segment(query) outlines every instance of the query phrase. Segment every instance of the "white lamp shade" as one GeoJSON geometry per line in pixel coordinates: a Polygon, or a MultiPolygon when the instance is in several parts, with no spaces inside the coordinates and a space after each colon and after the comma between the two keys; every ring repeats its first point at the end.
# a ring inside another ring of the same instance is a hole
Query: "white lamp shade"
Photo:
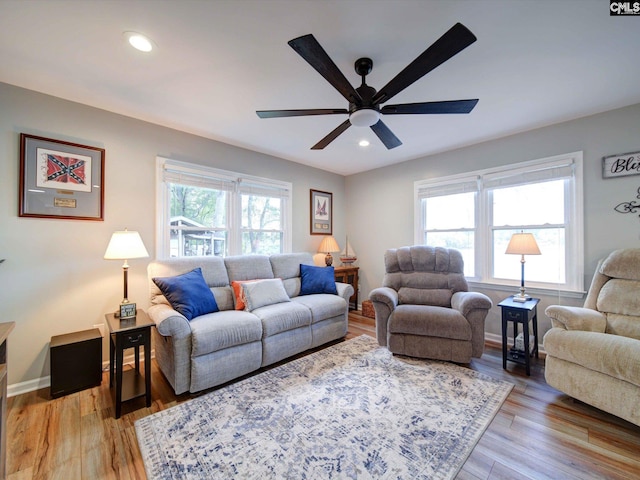
{"type": "Polygon", "coordinates": [[[131,231],[126,230],[114,232],[108,245],[103,259],[113,259],[122,260],[148,257],[149,255],[141,238],[137,231],[131,231]]]}
{"type": "Polygon", "coordinates": [[[531,255],[540,255],[541,253],[534,236],[530,233],[514,233],[507,247],[506,254],[531,255]]]}
{"type": "Polygon", "coordinates": [[[331,236],[326,236],[322,241],[319,247],[318,252],[328,253],[335,252],[339,252],[340,249],[335,239],[331,236]]]}

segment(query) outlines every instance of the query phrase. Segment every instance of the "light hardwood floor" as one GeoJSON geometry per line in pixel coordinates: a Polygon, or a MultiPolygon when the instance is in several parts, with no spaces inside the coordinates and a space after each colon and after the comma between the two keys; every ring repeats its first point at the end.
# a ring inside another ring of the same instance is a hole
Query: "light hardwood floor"
{"type": "MultiPolygon", "coordinates": [[[[515,384],[514,388],[459,473],[458,479],[524,479],[528,478],[625,479],[640,478],[640,428],[584,404],[575,401],[546,385],[544,378],[544,360],[537,360],[529,378],[524,373],[524,367],[509,364],[507,372],[502,369],[501,349],[488,345],[482,358],[473,360],[469,368],[515,384]]],[[[101,386],[53,400],[49,399],[48,388],[10,398],[8,404],[8,471],[10,480],[27,479],[146,479],[134,429],[134,420],[193,398],[187,394],[176,396],[153,362],[152,368],[153,402],[151,408],[145,408],[143,397],[123,404],[123,416],[117,420],[113,419],[114,409],[106,372],[101,386]]],[[[363,334],[375,336],[374,321],[351,312],[348,339],[363,334]]]]}

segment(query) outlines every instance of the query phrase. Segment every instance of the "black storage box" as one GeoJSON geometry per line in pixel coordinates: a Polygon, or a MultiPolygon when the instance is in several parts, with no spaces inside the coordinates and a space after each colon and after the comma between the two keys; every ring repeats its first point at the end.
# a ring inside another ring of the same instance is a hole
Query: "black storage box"
{"type": "Polygon", "coordinates": [[[51,337],[50,347],[51,397],[55,398],[85,389],[100,385],[102,380],[102,337],[98,328],[51,337]]]}

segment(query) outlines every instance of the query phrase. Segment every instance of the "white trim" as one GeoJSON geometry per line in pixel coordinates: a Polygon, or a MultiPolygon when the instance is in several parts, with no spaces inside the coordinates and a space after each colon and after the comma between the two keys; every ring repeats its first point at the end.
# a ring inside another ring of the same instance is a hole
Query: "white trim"
{"type": "Polygon", "coordinates": [[[291,252],[292,248],[292,223],[293,183],[250,175],[194,164],[157,156],[156,161],[156,205],[157,211],[156,234],[156,258],[165,258],[170,249],[169,229],[165,222],[169,215],[170,202],[168,190],[166,186],[166,172],[179,176],[181,172],[194,178],[202,177],[204,186],[207,178],[211,179],[213,189],[218,179],[222,189],[232,193],[229,197],[227,225],[225,229],[228,233],[227,240],[228,255],[241,254],[242,230],[240,222],[241,208],[241,199],[239,194],[248,194],[253,190],[258,195],[266,195],[273,189],[274,196],[282,200],[281,220],[282,224],[282,253],[291,252]],[[246,187],[241,186],[245,183],[246,187]]]}
{"type": "MultiPolygon", "coordinates": [[[[7,397],[11,397],[50,387],[51,383],[51,376],[46,376],[14,384],[8,385],[7,390],[7,397]]],[[[131,354],[123,357],[123,365],[135,365],[135,354],[131,354]]],[[[110,362],[108,360],[102,362],[102,372],[109,371],[110,362]]],[[[155,350],[151,349],[151,359],[155,358],[155,350]]],[[[144,364],[144,358],[142,355],[140,361],[144,364]]]]}
{"type": "MultiPolygon", "coordinates": [[[[484,230],[492,224],[489,205],[490,195],[495,188],[542,181],[546,178],[571,180],[565,182],[565,218],[562,226],[565,230],[565,283],[559,284],[529,282],[528,286],[544,290],[567,291],[582,295],[584,290],[584,214],[583,181],[583,151],[575,151],[570,153],[498,167],[491,168],[433,179],[414,181],[414,244],[424,244],[426,227],[423,223],[425,218],[423,200],[430,197],[429,191],[442,190],[441,196],[456,193],[458,186],[468,192],[472,181],[477,181],[479,194],[475,203],[476,213],[475,238],[475,276],[467,279],[482,284],[502,284],[503,280],[493,278],[491,270],[492,260],[492,246],[489,241],[490,233],[484,230]]],[[[504,280],[504,285],[512,286],[520,282],[504,280]]]]}

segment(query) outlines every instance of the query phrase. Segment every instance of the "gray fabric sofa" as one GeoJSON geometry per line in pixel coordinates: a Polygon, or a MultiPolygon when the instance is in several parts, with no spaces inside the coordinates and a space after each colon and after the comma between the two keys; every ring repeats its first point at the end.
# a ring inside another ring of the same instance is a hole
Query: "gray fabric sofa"
{"type": "Polygon", "coordinates": [[[469,292],[464,273],[463,258],[458,250],[418,245],[387,250],[384,257],[385,271],[383,286],[373,290],[369,297],[375,309],[376,333],[379,344],[388,348],[392,353],[416,357],[464,363],[469,363],[472,357],[481,357],[484,347],[484,322],[492,303],[487,296],[478,292],[469,292]]]}
{"type": "Polygon", "coordinates": [[[147,313],[155,323],[154,343],[156,362],[176,393],[197,392],[226,382],[299,353],[346,336],[348,323],[348,300],[353,293],[352,285],[336,283],[338,295],[328,294],[299,295],[301,285],[300,264],[313,265],[313,257],[307,253],[271,255],[248,255],[225,257],[187,257],[153,261],[148,267],[151,305],[147,313]],[[214,296],[220,311],[195,317],[189,321],[172,307],[152,279],[156,277],[168,277],[182,274],[201,267],[204,279],[214,296]],[[291,301],[262,306],[251,311],[235,310],[235,296],[230,282],[237,281],[280,278],[291,301]]]}

